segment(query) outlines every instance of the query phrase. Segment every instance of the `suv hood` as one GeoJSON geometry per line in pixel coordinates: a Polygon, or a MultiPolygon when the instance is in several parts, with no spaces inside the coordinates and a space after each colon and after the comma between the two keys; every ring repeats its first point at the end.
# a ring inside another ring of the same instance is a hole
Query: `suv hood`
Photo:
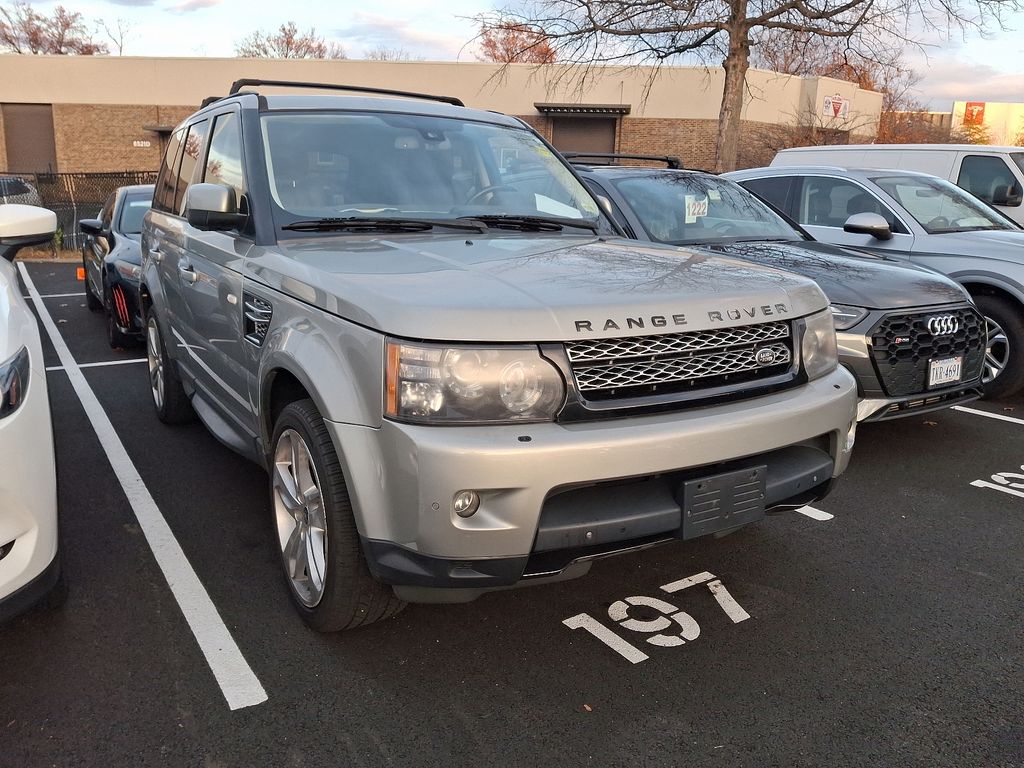
{"type": "Polygon", "coordinates": [[[937,234],[918,239],[917,244],[921,249],[915,248],[914,255],[925,255],[940,249],[941,253],[960,254],[976,257],[990,258],[1017,263],[1024,263],[1024,230],[994,230],[990,231],[956,232],[937,234]]]}
{"type": "Polygon", "coordinates": [[[245,257],[246,277],[356,323],[402,337],[444,341],[564,341],[569,339],[631,336],[735,326],[806,315],[825,308],[828,302],[814,283],[785,272],[703,252],[564,233],[550,237],[531,235],[407,235],[385,236],[342,235],[290,240],[269,248],[255,247],[245,257]]]}
{"type": "Polygon", "coordinates": [[[831,302],[873,309],[892,309],[964,302],[970,299],[956,282],[930,269],[814,241],[788,242],[740,242],[701,247],[761,264],[794,272],[815,280],[831,302]]]}

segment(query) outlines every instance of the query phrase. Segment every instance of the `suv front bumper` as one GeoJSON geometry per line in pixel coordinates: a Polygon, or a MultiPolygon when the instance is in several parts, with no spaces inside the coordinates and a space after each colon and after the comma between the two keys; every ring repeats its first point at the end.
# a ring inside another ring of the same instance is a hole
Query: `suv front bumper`
{"type": "Polygon", "coordinates": [[[985,338],[964,337],[947,344],[928,342],[920,349],[899,351],[902,359],[900,372],[888,371],[888,378],[880,373],[880,360],[886,356],[886,348],[874,342],[892,342],[880,336],[879,329],[887,319],[898,318],[926,317],[931,315],[956,314],[963,318],[973,314],[980,322],[980,316],[969,304],[930,309],[890,310],[873,310],[853,328],[837,332],[840,361],[857,379],[860,402],[858,406],[858,421],[879,421],[921,414],[972,401],[981,396],[981,363],[984,356],[985,338]],[[930,360],[955,354],[963,356],[963,380],[933,389],[926,386],[930,360]],[[944,353],[935,352],[940,347],[951,351],[944,353]],[[897,386],[898,393],[893,395],[890,389],[897,386]],[[909,362],[908,357],[912,350],[914,362],[909,362]]]}
{"type": "MultiPolygon", "coordinates": [[[[583,423],[453,427],[421,426],[385,421],[380,429],[328,422],[343,462],[357,523],[370,569],[380,580],[397,585],[481,590],[514,584],[526,575],[558,576],[579,557],[561,557],[549,544],[559,523],[544,528],[542,517],[569,494],[576,494],[575,506],[585,505],[589,513],[588,529],[597,531],[605,554],[672,538],[667,485],[741,466],[769,465],[767,507],[804,504],[823,495],[849,462],[856,409],[856,385],[849,373],[840,368],[825,377],[790,390],[748,400],[666,414],[583,423]],[[469,518],[459,517],[451,507],[455,493],[474,489],[481,499],[478,511],[469,518]],[[622,481],[645,482],[642,504],[622,481]],[[542,554],[547,563],[540,572],[527,571],[527,561],[542,554]],[[625,538],[616,539],[611,529],[618,522],[625,538]],[[779,452],[794,446],[800,456],[779,452]]],[[[565,552],[577,553],[576,537],[586,525],[568,526],[565,552]]]]}

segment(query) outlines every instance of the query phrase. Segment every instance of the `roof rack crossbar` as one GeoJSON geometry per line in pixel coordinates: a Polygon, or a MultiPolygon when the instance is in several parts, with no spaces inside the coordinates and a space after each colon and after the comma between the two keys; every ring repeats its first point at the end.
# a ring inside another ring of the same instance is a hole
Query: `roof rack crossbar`
{"type": "Polygon", "coordinates": [[[240,79],[233,82],[228,95],[238,94],[242,88],[254,86],[266,86],[337,90],[361,93],[370,93],[437,101],[455,106],[464,107],[463,101],[455,97],[443,96],[366,86],[362,86],[294,81],[251,79],[240,79]]]}
{"type": "Polygon", "coordinates": [[[607,160],[619,160],[621,159],[660,162],[664,162],[669,169],[680,169],[683,167],[680,158],[673,156],[666,156],[637,154],[615,153],[568,152],[563,152],[562,155],[570,161],[585,158],[607,160]]]}

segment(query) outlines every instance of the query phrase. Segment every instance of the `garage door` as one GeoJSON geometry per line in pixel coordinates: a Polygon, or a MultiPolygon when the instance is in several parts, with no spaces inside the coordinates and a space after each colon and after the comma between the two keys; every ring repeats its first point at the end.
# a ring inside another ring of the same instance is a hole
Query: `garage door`
{"type": "Polygon", "coordinates": [[[2,104],[2,110],[8,171],[22,173],[57,172],[52,106],[48,104],[2,104]]]}
{"type": "Polygon", "coordinates": [[[552,143],[559,151],[590,152],[609,153],[615,151],[615,137],[617,118],[555,117],[553,121],[552,143]]]}

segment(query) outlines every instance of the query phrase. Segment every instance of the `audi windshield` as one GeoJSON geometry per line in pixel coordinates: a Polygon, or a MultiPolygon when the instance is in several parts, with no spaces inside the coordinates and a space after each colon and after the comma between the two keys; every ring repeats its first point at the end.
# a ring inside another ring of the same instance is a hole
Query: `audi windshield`
{"type": "Polygon", "coordinates": [[[872,178],[873,182],[898,203],[930,234],[990,230],[1013,230],[1017,228],[999,213],[974,196],[946,180],[927,176],[887,176],[872,178]]]}
{"type": "Polygon", "coordinates": [[[651,239],[676,245],[753,240],[802,240],[804,236],[767,205],[735,183],[711,176],[668,171],[609,179],[641,222],[651,239]]]}

